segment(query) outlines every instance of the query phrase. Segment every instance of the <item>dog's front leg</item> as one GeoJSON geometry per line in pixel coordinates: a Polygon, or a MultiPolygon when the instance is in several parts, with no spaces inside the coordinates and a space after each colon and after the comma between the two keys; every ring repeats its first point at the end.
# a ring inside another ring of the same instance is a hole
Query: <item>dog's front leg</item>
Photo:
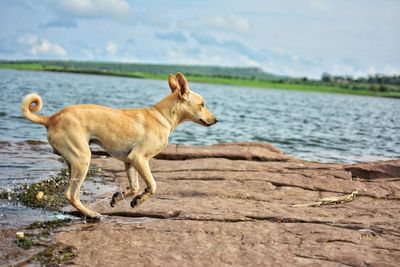
{"type": "Polygon", "coordinates": [[[134,207],[140,204],[156,192],[156,184],[153,176],[150,170],[148,161],[150,160],[141,156],[137,156],[132,162],[133,165],[138,172],[144,180],[147,186],[144,191],[141,195],[135,197],[131,202],[131,207],[134,207]]]}
{"type": "Polygon", "coordinates": [[[130,187],[129,188],[130,190],[126,192],[117,192],[113,194],[110,204],[113,208],[118,202],[124,198],[134,195],[136,195],[139,190],[138,173],[134,167],[131,163],[125,163],[125,169],[127,173],[129,183],[130,187]]]}

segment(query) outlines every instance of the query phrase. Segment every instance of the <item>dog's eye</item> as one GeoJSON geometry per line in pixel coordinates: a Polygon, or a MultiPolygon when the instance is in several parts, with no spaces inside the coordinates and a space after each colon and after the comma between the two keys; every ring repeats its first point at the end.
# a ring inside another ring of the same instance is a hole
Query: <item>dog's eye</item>
{"type": "Polygon", "coordinates": [[[203,102],[199,105],[202,107],[206,106],[205,105],[205,103],[203,102]]]}

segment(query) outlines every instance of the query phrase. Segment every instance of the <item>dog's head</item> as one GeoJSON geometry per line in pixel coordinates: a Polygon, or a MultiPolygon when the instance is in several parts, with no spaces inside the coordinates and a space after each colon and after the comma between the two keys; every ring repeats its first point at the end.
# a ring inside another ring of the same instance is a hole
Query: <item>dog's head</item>
{"type": "Polygon", "coordinates": [[[217,121],[216,117],[206,108],[204,99],[197,93],[193,92],[189,89],[188,83],[184,75],[178,72],[175,76],[170,74],[168,80],[169,84],[172,94],[176,94],[178,98],[180,103],[179,108],[181,113],[182,111],[183,119],[192,121],[199,124],[206,126],[210,126],[216,123],[217,121]]]}

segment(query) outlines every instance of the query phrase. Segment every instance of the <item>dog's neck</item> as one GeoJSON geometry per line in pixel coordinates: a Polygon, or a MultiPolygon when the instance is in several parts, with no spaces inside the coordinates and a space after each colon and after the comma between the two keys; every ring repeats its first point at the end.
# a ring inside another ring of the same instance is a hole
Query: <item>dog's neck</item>
{"type": "Polygon", "coordinates": [[[157,105],[155,105],[154,108],[160,113],[163,118],[163,122],[161,122],[162,124],[168,128],[172,128],[173,124],[169,119],[164,113],[164,112],[157,107],[157,105]]]}
{"type": "Polygon", "coordinates": [[[184,119],[184,117],[179,107],[180,107],[181,104],[176,94],[171,94],[163,99],[154,106],[155,108],[168,122],[170,126],[170,132],[172,132],[184,119]]]}

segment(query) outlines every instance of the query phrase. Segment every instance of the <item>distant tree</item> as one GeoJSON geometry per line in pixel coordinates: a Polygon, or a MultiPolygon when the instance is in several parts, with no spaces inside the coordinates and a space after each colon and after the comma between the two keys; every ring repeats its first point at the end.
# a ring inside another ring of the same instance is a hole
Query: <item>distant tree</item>
{"type": "Polygon", "coordinates": [[[379,86],[379,91],[382,92],[387,92],[391,90],[386,86],[382,84],[379,86]]]}
{"type": "Polygon", "coordinates": [[[321,81],[326,82],[331,82],[332,80],[332,76],[328,73],[323,73],[321,77],[321,81]]]}
{"type": "Polygon", "coordinates": [[[370,84],[369,86],[369,90],[372,91],[378,91],[379,90],[379,86],[376,84],[370,84]]]}
{"type": "Polygon", "coordinates": [[[349,75],[346,75],[345,77],[346,81],[351,82],[349,83],[353,82],[353,77],[349,75]]]}
{"type": "Polygon", "coordinates": [[[367,82],[372,84],[376,83],[376,80],[375,76],[371,75],[369,75],[367,79],[367,82]]]}

